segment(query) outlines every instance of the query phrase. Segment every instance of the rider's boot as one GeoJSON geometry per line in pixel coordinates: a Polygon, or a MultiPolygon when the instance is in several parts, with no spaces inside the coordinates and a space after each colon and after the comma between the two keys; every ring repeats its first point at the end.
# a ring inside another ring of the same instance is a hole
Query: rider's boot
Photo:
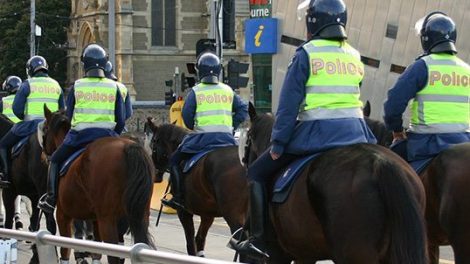
{"type": "Polygon", "coordinates": [[[8,188],[11,184],[9,177],[10,168],[9,159],[9,152],[7,148],[1,148],[0,151],[0,163],[2,171],[1,170],[0,177],[0,188],[8,188]]]}
{"type": "Polygon", "coordinates": [[[161,201],[163,205],[170,207],[176,210],[184,210],[184,201],[182,183],[183,185],[182,178],[182,174],[181,170],[179,166],[172,166],[170,169],[170,178],[172,198],[169,200],[165,198],[164,197],[161,201]]]}
{"type": "Polygon", "coordinates": [[[251,255],[251,256],[263,258],[270,256],[264,252],[265,248],[264,238],[265,238],[266,210],[266,191],[263,183],[255,181],[250,183],[250,237],[246,240],[230,245],[241,254],[251,255]]]}
{"type": "Polygon", "coordinates": [[[57,192],[59,176],[59,164],[54,162],[51,162],[49,167],[48,176],[47,193],[43,195],[40,199],[38,203],[38,208],[42,210],[46,213],[53,213],[56,205],[57,196],[57,192]]]}

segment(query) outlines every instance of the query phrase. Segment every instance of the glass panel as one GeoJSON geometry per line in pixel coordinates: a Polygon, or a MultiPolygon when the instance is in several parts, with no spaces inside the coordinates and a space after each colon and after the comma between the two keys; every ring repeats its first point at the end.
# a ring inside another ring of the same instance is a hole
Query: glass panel
{"type": "Polygon", "coordinates": [[[165,7],[165,42],[164,46],[176,46],[176,5],[175,0],[166,0],[165,7]]]}
{"type": "Polygon", "coordinates": [[[255,104],[256,109],[265,112],[271,112],[272,92],[272,55],[252,55],[253,69],[254,98],[255,104]]]}
{"type": "Polygon", "coordinates": [[[163,1],[165,0],[152,0],[152,10],[151,14],[152,24],[152,46],[162,46],[163,44],[163,23],[164,19],[163,12],[163,1]]]}

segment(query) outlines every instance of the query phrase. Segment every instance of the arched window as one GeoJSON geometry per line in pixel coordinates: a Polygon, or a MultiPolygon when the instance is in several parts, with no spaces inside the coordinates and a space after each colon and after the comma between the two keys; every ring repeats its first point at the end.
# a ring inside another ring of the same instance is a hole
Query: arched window
{"type": "Polygon", "coordinates": [[[152,22],[152,46],[176,46],[176,0],[152,0],[152,12],[151,16],[152,22]]]}

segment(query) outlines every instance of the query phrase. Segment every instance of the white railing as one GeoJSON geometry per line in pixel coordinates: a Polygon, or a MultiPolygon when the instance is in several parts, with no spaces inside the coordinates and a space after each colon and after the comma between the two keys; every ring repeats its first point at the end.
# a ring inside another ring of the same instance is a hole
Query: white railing
{"type": "Polygon", "coordinates": [[[8,229],[0,228],[0,237],[15,238],[13,239],[35,242],[37,247],[40,263],[58,263],[56,247],[65,247],[77,250],[85,251],[98,254],[107,255],[122,258],[127,258],[131,260],[131,263],[154,263],[177,264],[187,263],[202,264],[226,264],[230,262],[177,254],[158,251],[150,249],[146,244],[139,243],[131,247],[106,243],[69,238],[52,235],[49,231],[29,232],[12,230],[8,229]]]}

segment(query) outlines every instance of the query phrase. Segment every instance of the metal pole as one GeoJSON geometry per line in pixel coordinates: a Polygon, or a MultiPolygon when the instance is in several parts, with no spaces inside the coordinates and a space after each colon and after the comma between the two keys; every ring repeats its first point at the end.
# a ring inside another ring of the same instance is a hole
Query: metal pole
{"type": "Polygon", "coordinates": [[[116,15],[115,8],[115,0],[108,0],[108,24],[109,22],[108,29],[108,43],[109,55],[109,59],[115,68],[115,71],[117,71],[115,61],[115,25],[116,27],[115,20],[115,13],[116,15]]]}
{"type": "Polygon", "coordinates": [[[35,0],[31,0],[30,13],[30,53],[30,57],[34,56],[35,54],[35,11],[36,13],[35,6],[35,0]]]}

